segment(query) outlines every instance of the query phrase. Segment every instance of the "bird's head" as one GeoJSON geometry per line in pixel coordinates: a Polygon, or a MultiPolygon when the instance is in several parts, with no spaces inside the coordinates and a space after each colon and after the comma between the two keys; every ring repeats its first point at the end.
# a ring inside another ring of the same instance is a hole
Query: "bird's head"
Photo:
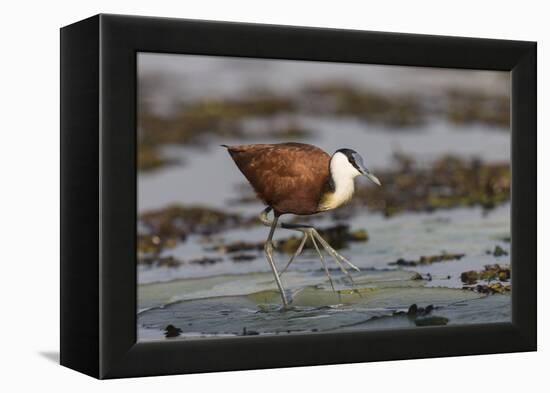
{"type": "Polygon", "coordinates": [[[330,168],[332,176],[336,178],[354,178],[360,175],[366,176],[366,177],[379,186],[381,186],[380,180],[369,171],[364,163],[363,158],[354,150],[346,148],[343,148],[336,151],[333,155],[330,162],[330,168]]]}

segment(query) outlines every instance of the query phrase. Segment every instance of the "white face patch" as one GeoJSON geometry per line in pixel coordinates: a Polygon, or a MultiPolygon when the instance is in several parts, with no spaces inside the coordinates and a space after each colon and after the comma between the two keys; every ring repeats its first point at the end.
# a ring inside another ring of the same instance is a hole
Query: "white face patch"
{"type": "Polygon", "coordinates": [[[346,155],[340,152],[336,152],[331,159],[330,164],[330,170],[335,189],[333,193],[328,193],[321,201],[319,208],[322,210],[330,210],[338,207],[350,200],[354,192],[354,178],[362,174],[349,162],[349,161],[346,155]]]}
{"type": "Polygon", "coordinates": [[[333,156],[330,162],[330,167],[331,173],[333,177],[334,182],[336,183],[340,180],[353,179],[361,174],[349,161],[347,156],[340,152],[336,152],[333,156]]]}

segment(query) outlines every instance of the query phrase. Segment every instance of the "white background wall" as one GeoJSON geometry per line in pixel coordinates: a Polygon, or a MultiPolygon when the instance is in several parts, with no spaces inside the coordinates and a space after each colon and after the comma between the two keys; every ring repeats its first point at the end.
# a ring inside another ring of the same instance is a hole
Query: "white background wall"
{"type": "Polygon", "coordinates": [[[59,27],[100,12],[372,30],[528,40],[539,41],[539,207],[539,224],[550,217],[547,202],[550,198],[548,179],[544,177],[550,164],[548,134],[542,131],[548,123],[548,107],[542,99],[549,88],[544,68],[550,61],[545,45],[550,45],[547,13],[544,1],[416,1],[334,1],[326,4],[293,0],[261,1],[232,0],[228,1],[98,0],[84,2],[34,1],[3,2],[1,19],[0,126],[0,200],[0,391],[104,391],[191,392],[195,391],[284,392],[377,392],[381,391],[442,392],[495,391],[499,392],[542,391],[550,386],[547,365],[550,360],[547,332],[549,313],[543,313],[543,305],[547,304],[549,291],[542,286],[550,252],[543,242],[548,239],[548,226],[539,225],[539,353],[534,353],[391,362],[137,379],[99,382],[57,365],[53,360],[58,352],[59,216],[59,27]]]}

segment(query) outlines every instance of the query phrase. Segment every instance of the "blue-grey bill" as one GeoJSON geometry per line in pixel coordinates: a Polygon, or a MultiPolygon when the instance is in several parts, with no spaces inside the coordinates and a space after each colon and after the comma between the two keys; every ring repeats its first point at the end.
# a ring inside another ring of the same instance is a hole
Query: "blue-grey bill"
{"type": "Polygon", "coordinates": [[[366,173],[365,176],[367,177],[373,182],[379,186],[381,186],[381,182],[380,181],[377,177],[370,173],[366,173]]]}
{"type": "Polygon", "coordinates": [[[373,182],[379,186],[381,186],[381,183],[379,179],[371,173],[370,172],[366,167],[361,156],[359,154],[355,153],[353,156],[355,162],[361,173],[368,178],[373,182]]]}

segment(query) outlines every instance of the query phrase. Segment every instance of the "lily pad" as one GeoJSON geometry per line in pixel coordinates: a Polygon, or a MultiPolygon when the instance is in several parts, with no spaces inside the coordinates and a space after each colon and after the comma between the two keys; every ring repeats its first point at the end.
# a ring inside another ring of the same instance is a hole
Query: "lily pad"
{"type": "Polygon", "coordinates": [[[381,330],[393,328],[406,328],[430,326],[440,326],[446,320],[445,325],[457,325],[491,323],[500,323],[511,322],[511,297],[508,295],[493,295],[452,303],[446,306],[436,308],[428,317],[422,318],[411,317],[405,313],[395,314],[389,316],[375,317],[368,320],[363,323],[343,327],[339,329],[344,331],[351,330],[381,330]]]}
{"type": "MultiPolygon", "coordinates": [[[[198,278],[193,278],[139,285],[138,292],[139,308],[144,309],[164,305],[178,301],[214,297],[244,295],[248,295],[270,290],[277,290],[272,274],[268,272],[234,275],[223,275],[198,278]]],[[[363,287],[371,287],[400,286],[404,285],[417,286],[424,281],[413,279],[416,273],[402,270],[372,270],[353,274],[355,285],[363,287]]],[[[314,273],[295,271],[288,271],[281,277],[285,288],[290,291],[296,291],[307,286],[318,285],[322,288],[331,289],[324,272],[320,270],[314,273]]],[[[352,290],[352,286],[344,281],[343,276],[339,271],[331,272],[334,279],[335,288],[341,290],[352,290]]]]}
{"type": "MultiPolygon", "coordinates": [[[[292,272],[284,276],[285,285],[293,300],[288,310],[280,307],[280,297],[270,274],[262,273],[180,280],[140,286],[139,295],[140,308],[145,309],[138,316],[139,331],[147,330],[146,337],[151,338],[151,332],[157,332],[159,339],[163,338],[163,329],[170,324],[182,330],[181,337],[241,335],[245,332],[254,332],[260,334],[279,334],[293,332],[309,332],[371,328],[371,324],[388,328],[416,326],[415,321],[405,315],[394,316],[395,312],[406,310],[413,303],[423,306],[435,305],[433,317],[446,318],[451,324],[458,315],[464,315],[466,309],[461,308],[459,313],[452,311],[457,307],[470,307],[471,302],[484,298],[482,294],[464,290],[423,286],[424,280],[414,280],[414,272],[398,271],[371,271],[357,277],[353,287],[344,285],[343,275],[336,276],[337,290],[333,292],[320,271],[318,276],[296,272],[292,272]]],[[[480,307],[475,307],[474,315],[480,312],[480,307]]],[[[508,301],[509,297],[498,295],[508,301]]],[[[490,303],[485,309],[491,309],[490,303]]],[[[500,314],[499,319],[506,318],[500,314]]]]}

